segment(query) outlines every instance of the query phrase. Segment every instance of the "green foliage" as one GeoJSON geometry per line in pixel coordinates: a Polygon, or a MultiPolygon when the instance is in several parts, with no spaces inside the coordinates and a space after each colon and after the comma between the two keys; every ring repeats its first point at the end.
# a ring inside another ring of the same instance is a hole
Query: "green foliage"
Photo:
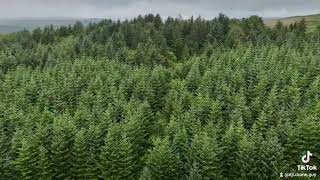
{"type": "Polygon", "coordinates": [[[53,179],[52,175],[53,177],[52,163],[49,158],[49,153],[47,149],[45,147],[41,146],[39,148],[39,154],[38,158],[39,160],[37,166],[38,164],[38,178],[42,180],[48,180],[53,179]]]}
{"type": "Polygon", "coordinates": [[[197,172],[203,180],[204,179],[219,179],[221,178],[220,174],[219,159],[218,154],[219,156],[220,150],[216,140],[215,139],[210,137],[205,133],[202,134],[197,135],[196,134],[194,138],[193,138],[191,147],[192,149],[192,157],[194,166],[197,166],[197,172]]]}
{"type": "Polygon", "coordinates": [[[156,139],[154,143],[154,147],[149,153],[147,156],[146,165],[143,176],[147,179],[173,179],[177,178],[181,175],[180,173],[181,171],[180,166],[181,162],[178,155],[175,154],[171,146],[168,138],[163,138],[165,139],[156,139]]]}
{"type": "Polygon", "coordinates": [[[277,179],[281,171],[282,173],[286,164],[283,157],[283,149],[280,144],[274,130],[270,130],[267,135],[263,137],[259,130],[254,127],[252,131],[251,137],[243,139],[240,145],[240,150],[241,154],[240,157],[240,161],[243,166],[242,179],[277,179]]]}
{"type": "Polygon", "coordinates": [[[134,170],[135,166],[132,145],[126,136],[121,134],[121,130],[122,130],[120,126],[115,126],[110,129],[107,135],[106,142],[102,149],[100,156],[101,170],[102,174],[102,178],[106,179],[110,178],[111,179],[133,179],[134,175],[134,170]]]}
{"type": "Polygon", "coordinates": [[[236,123],[231,124],[229,128],[226,132],[226,133],[222,139],[222,150],[220,155],[218,156],[221,158],[220,162],[222,174],[225,177],[229,179],[236,179],[240,177],[242,173],[238,170],[241,169],[240,152],[240,143],[246,135],[246,131],[243,127],[242,121],[239,121],[236,123]]]}
{"type": "Polygon", "coordinates": [[[16,159],[14,163],[16,167],[16,168],[23,179],[34,179],[32,178],[36,177],[37,169],[36,162],[37,164],[37,155],[36,148],[32,142],[32,140],[22,139],[21,142],[21,146],[19,149],[19,154],[17,159],[16,159]]]}
{"type": "Polygon", "coordinates": [[[72,170],[73,178],[78,179],[88,179],[93,178],[91,172],[90,173],[89,163],[91,159],[90,156],[90,154],[87,147],[87,139],[86,134],[84,130],[79,130],[75,136],[75,138],[73,147],[72,166],[72,170]]]}
{"type": "Polygon", "coordinates": [[[198,87],[200,79],[201,79],[201,76],[199,67],[199,63],[200,62],[196,61],[195,62],[192,66],[186,78],[186,81],[189,92],[190,90],[193,93],[195,93],[198,87]]]}
{"type": "Polygon", "coordinates": [[[169,17],[165,21],[158,15],[149,14],[130,20],[120,21],[104,20],[86,25],[79,22],[72,26],[57,28],[50,26],[30,32],[26,31],[0,36],[0,179],[187,179],[279,179],[279,172],[296,171],[296,165],[301,163],[301,156],[308,150],[315,155],[309,164],[320,166],[319,158],[316,154],[319,150],[320,85],[319,34],[306,32],[304,20],[289,26],[279,23],[272,29],[264,26],[262,19],[256,16],[241,19],[230,19],[222,14],[210,21],[200,17],[187,19],[169,17]]]}
{"type": "MultiPolygon", "coordinates": [[[[292,130],[289,135],[287,144],[284,146],[286,147],[285,152],[285,157],[287,161],[291,166],[291,168],[294,168],[294,164],[301,162],[301,157],[308,151],[317,153],[318,150],[320,145],[319,142],[319,133],[320,135],[319,128],[319,117],[317,114],[316,116],[312,115],[303,119],[299,119],[296,123],[295,127],[292,130]],[[295,157],[296,158],[291,158],[291,157],[295,157]]],[[[319,166],[319,157],[315,156],[311,163],[313,165],[319,166]]]]}
{"type": "Polygon", "coordinates": [[[72,121],[72,120],[69,115],[65,114],[55,119],[53,123],[53,136],[51,148],[52,154],[52,158],[54,173],[54,178],[56,178],[71,179],[72,177],[72,146],[74,139],[74,127],[72,121]]]}

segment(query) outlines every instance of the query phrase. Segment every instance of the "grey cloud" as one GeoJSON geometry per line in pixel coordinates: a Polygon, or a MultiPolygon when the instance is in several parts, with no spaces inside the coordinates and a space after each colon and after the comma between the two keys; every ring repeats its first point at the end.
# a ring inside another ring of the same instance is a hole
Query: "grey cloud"
{"type": "Polygon", "coordinates": [[[255,14],[265,17],[278,17],[309,14],[320,13],[320,0],[90,0],[49,0],[0,0],[0,18],[3,17],[97,17],[118,19],[131,18],[139,14],[154,13],[160,13],[163,17],[172,16],[177,16],[180,14],[185,17],[201,15],[206,18],[210,18],[215,17],[218,13],[222,12],[232,17],[242,17],[255,14]]]}

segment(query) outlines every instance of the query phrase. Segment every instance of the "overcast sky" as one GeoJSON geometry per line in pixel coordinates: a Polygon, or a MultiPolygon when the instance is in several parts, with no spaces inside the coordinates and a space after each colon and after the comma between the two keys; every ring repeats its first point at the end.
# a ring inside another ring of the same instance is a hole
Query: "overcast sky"
{"type": "Polygon", "coordinates": [[[320,0],[0,0],[0,18],[29,17],[65,17],[104,18],[121,19],[134,17],[140,14],[155,13],[159,13],[164,17],[171,16],[176,17],[180,14],[183,17],[196,16],[200,15],[206,18],[211,18],[217,16],[220,11],[231,17],[245,17],[251,15],[258,15],[264,17],[281,17],[299,15],[313,14],[320,13],[320,0]]]}

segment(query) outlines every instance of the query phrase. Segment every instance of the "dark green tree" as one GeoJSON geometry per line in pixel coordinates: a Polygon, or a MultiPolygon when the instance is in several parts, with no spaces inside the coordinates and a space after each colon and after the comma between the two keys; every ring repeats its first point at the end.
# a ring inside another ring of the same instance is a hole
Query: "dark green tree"
{"type": "Polygon", "coordinates": [[[100,156],[100,167],[102,174],[102,178],[109,179],[107,178],[114,179],[133,179],[134,175],[134,166],[135,166],[133,150],[132,149],[132,145],[129,141],[125,134],[121,134],[123,129],[117,125],[116,125],[110,129],[108,133],[107,137],[105,141],[105,144],[102,148],[100,156]]]}
{"type": "Polygon", "coordinates": [[[52,153],[52,157],[51,158],[53,163],[54,177],[54,178],[71,179],[72,177],[72,158],[73,156],[72,151],[72,147],[74,139],[74,126],[72,120],[70,116],[66,114],[62,115],[62,116],[55,118],[53,125],[53,133],[51,149],[52,153]]]}
{"type": "Polygon", "coordinates": [[[37,172],[38,171],[37,166],[37,153],[36,148],[33,143],[31,138],[25,138],[21,140],[21,146],[19,149],[19,154],[17,158],[14,163],[16,168],[21,176],[22,179],[32,179],[36,178],[37,172]]]}
{"type": "Polygon", "coordinates": [[[217,142],[213,137],[213,139],[209,137],[206,133],[202,133],[198,135],[197,135],[193,138],[191,147],[192,149],[192,155],[193,163],[191,164],[196,164],[198,167],[198,173],[202,178],[203,179],[220,179],[221,177],[220,173],[221,173],[219,166],[219,158],[218,156],[220,153],[219,147],[217,142]]]}
{"type": "Polygon", "coordinates": [[[168,138],[163,138],[165,139],[159,139],[155,140],[155,144],[154,148],[150,151],[146,158],[146,166],[143,173],[143,177],[146,179],[160,179],[158,180],[174,179],[178,178],[182,175],[180,174],[181,168],[180,169],[181,162],[178,156],[174,152],[171,146],[168,138]]]}
{"type": "Polygon", "coordinates": [[[243,126],[242,121],[239,121],[235,123],[232,123],[226,133],[222,139],[222,149],[220,155],[219,154],[220,159],[220,163],[222,171],[222,175],[226,178],[231,179],[236,179],[240,177],[242,172],[238,170],[241,169],[240,152],[240,143],[246,135],[246,131],[243,126]]]}

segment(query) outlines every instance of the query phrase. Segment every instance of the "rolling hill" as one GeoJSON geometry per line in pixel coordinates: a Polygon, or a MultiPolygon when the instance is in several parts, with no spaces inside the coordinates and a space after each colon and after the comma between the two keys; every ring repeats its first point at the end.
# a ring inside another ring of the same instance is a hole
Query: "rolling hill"
{"type": "Polygon", "coordinates": [[[41,28],[51,24],[55,27],[72,25],[73,24],[77,21],[81,21],[82,23],[87,24],[90,22],[97,22],[101,20],[97,19],[86,19],[66,18],[15,18],[11,19],[0,19],[0,33],[9,33],[14,32],[21,31],[25,29],[30,30],[32,30],[36,28],[41,27],[41,28]]]}
{"type": "Polygon", "coordinates": [[[320,14],[316,14],[312,15],[300,16],[295,16],[283,18],[266,19],[265,22],[265,24],[270,27],[272,27],[279,21],[286,25],[292,24],[292,23],[300,21],[304,18],[306,21],[308,29],[308,31],[312,31],[316,29],[317,26],[320,26],[320,14]]]}

